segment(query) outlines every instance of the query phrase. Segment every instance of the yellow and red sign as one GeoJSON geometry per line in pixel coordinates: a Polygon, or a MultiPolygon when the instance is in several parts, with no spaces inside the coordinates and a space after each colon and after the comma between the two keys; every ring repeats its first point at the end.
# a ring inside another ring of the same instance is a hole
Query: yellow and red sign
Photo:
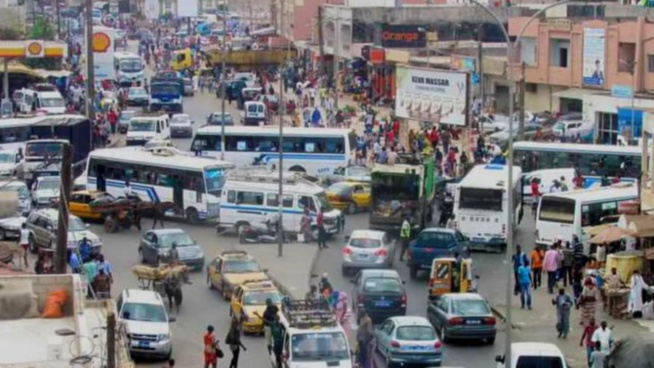
{"type": "Polygon", "coordinates": [[[43,40],[28,40],[25,47],[25,58],[41,58],[45,56],[45,48],[43,40]]]}
{"type": "Polygon", "coordinates": [[[107,52],[112,45],[112,39],[107,33],[101,32],[96,32],[93,36],[92,43],[93,51],[97,53],[103,53],[107,52]]]}

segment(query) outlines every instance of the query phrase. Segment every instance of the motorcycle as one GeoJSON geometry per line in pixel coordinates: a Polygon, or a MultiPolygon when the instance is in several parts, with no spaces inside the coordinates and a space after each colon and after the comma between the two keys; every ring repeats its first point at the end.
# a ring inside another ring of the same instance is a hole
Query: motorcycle
{"type": "MultiPolygon", "coordinates": [[[[270,218],[262,222],[260,226],[254,226],[250,225],[242,227],[239,234],[239,243],[244,244],[261,243],[265,244],[276,243],[278,242],[278,218],[276,215],[274,218],[270,218]]],[[[286,243],[290,242],[288,235],[285,231],[282,231],[283,241],[286,243]]]]}
{"type": "Polygon", "coordinates": [[[440,211],[439,226],[446,226],[447,222],[453,216],[454,199],[450,193],[446,193],[440,205],[440,211]]]}

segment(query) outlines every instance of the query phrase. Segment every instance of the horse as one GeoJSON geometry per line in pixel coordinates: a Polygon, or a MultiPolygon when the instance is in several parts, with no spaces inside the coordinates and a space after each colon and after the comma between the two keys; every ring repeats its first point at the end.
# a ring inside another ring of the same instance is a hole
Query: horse
{"type": "Polygon", "coordinates": [[[170,271],[164,280],[164,290],[169,302],[169,307],[171,311],[173,307],[173,300],[175,305],[177,314],[179,312],[180,306],[182,302],[183,297],[182,290],[182,283],[179,276],[170,271]]]}

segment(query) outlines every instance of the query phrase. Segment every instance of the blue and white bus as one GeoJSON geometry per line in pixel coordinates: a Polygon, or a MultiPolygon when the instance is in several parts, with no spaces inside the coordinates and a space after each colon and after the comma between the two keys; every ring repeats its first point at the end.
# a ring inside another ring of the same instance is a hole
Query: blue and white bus
{"type": "Polygon", "coordinates": [[[226,179],[226,171],[235,167],[230,163],[188,155],[176,150],[154,150],[137,147],[117,148],[93,150],[88,157],[85,177],[87,189],[105,191],[116,197],[125,196],[126,183],[129,182],[132,191],[145,201],[174,202],[178,210],[173,213],[165,214],[180,217],[184,217],[191,223],[212,219],[218,216],[221,192],[226,179]]]}
{"type": "MultiPolygon", "coordinates": [[[[350,129],[310,128],[290,128],[284,128],[283,170],[301,172],[313,175],[324,175],[332,173],[334,169],[345,166],[354,161],[356,150],[356,134],[350,129]]],[[[279,127],[259,127],[225,126],[225,136],[224,159],[238,166],[261,165],[277,165],[279,160],[278,148],[279,144],[279,127]]],[[[221,157],[222,144],[221,135],[222,126],[206,126],[196,130],[191,149],[199,155],[217,158],[221,157]]]]}

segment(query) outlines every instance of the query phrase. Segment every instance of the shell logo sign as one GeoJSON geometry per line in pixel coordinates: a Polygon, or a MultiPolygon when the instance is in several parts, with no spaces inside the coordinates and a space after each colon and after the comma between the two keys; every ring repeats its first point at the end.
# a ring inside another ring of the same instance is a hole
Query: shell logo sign
{"type": "Polygon", "coordinates": [[[45,52],[45,48],[43,42],[44,41],[36,40],[29,40],[31,41],[27,41],[25,48],[25,57],[28,58],[40,58],[44,57],[45,52]]]}
{"type": "Polygon", "coordinates": [[[98,32],[93,35],[92,43],[93,51],[97,53],[105,53],[112,46],[112,42],[111,37],[107,34],[103,32],[98,32]]]}

